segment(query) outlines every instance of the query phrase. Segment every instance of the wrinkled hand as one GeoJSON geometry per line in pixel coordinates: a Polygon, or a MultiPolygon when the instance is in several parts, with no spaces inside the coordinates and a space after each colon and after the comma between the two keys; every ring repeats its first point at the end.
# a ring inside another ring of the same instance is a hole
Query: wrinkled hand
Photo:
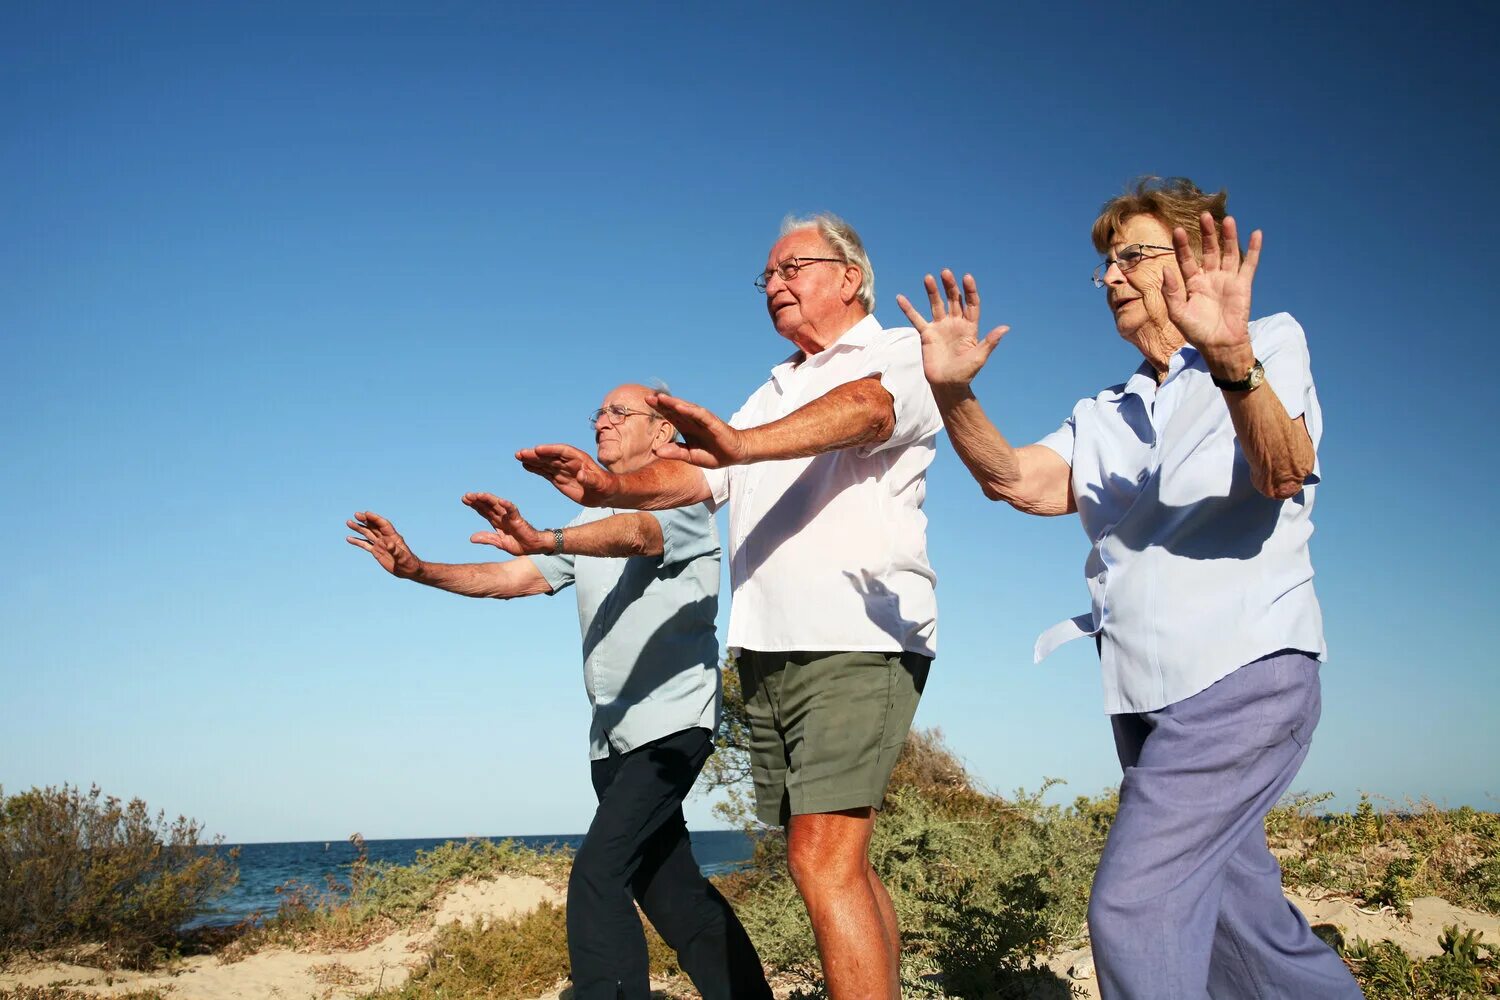
{"type": "MultiPolygon", "coordinates": [[[[1232,217],[1224,218],[1222,242],[1211,213],[1201,215],[1202,265],[1193,257],[1185,229],[1174,229],[1173,242],[1182,280],[1169,268],[1163,272],[1163,294],[1170,319],[1216,374],[1233,378],[1243,377],[1253,355],[1250,348],[1249,326],[1252,285],[1262,246],[1262,232],[1254,230],[1242,261],[1238,244],[1236,223],[1232,217]]],[[[1126,272],[1127,281],[1134,272],[1126,272]]]]}
{"type": "Polygon", "coordinates": [[[617,489],[617,476],[601,467],[587,454],[572,446],[553,444],[518,451],[515,456],[526,470],[547,479],[563,494],[581,505],[592,507],[608,506],[617,489]]]}
{"type": "Polygon", "coordinates": [[[653,452],[658,458],[682,461],[703,468],[720,468],[745,463],[750,456],[744,433],[730,425],[706,409],[696,404],[661,393],[648,393],[644,400],[670,421],[684,438],[685,444],[669,442],[657,447],[653,452]]]}
{"type": "Polygon", "coordinates": [[[550,532],[539,532],[527,522],[513,503],[488,493],[471,493],[464,494],[462,502],[472,508],[495,529],[491,532],[477,532],[469,538],[472,543],[492,545],[512,555],[519,556],[552,552],[555,546],[555,536],[550,532]]]}
{"type": "Polygon", "coordinates": [[[350,529],[359,532],[359,537],[346,535],[346,541],[371,553],[382,568],[398,577],[405,578],[413,577],[420,571],[422,564],[390,522],[373,511],[355,512],[354,518],[345,522],[350,529]]]}
{"type": "Polygon", "coordinates": [[[937,389],[968,386],[1010,327],[1000,325],[982,339],[978,337],[980,305],[977,285],[971,274],[963,275],[962,291],[951,270],[943,269],[941,277],[946,300],[939,294],[937,281],[929,274],[924,279],[933,317],[929,323],[904,295],[897,295],[897,303],[921,337],[924,373],[930,385],[937,389]]]}

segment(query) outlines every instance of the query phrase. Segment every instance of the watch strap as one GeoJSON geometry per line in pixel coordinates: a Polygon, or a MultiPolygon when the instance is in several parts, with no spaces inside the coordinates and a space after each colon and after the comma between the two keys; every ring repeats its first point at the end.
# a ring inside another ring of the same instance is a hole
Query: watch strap
{"type": "Polygon", "coordinates": [[[1227,380],[1218,378],[1210,373],[1213,384],[1221,390],[1230,391],[1249,391],[1259,386],[1264,381],[1264,369],[1258,358],[1253,360],[1253,364],[1242,379],[1236,380],[1227,380]]]}

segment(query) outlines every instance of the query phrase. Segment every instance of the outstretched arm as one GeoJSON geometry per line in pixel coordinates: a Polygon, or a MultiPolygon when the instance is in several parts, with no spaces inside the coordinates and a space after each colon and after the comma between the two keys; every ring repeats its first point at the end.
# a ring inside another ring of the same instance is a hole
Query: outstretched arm
{"type": "Polygon", "coordinates": [[[473,564],[447,564],[427,562],[416,557],[403,538],[389,521],[371,510],[357,513],[345,524],[359,534],[347,536],[346,541],[371,553],[379,565],[394,576],[468,597],[506,599],[551,592],[551,587],[529,559],[473,564]]]}
{"type": "Polygon", "coordinates": [[[925,374],[956,452],[989,499],[1003,500],[1020,511],[1048,517],[1076,511],[1071,485],[1070,465],[1055,452],[1041,444],[1014,448],[987,417],[971,389],[972,381],[1009,328],[998,327],[981,340],[978,336],[979,300],[976,283],[971,275],[964,275],[962,292],[953,273],[946,269],[940,272],[947,302],[939,294],[937,282],[930,274],[924,279],[934,317],[928,323],[904,296],[897,296],[897,303],[921,335],[925,374]]]}
{"type": "Polygon", "coordinates": [[[632,472],[617,475],[603,468],[581,450],[568,445],[552,444],[518,451],[515,455],[525,469],[549,481],[563,494],[583,506],[652,510],[676,508],[706,501],[712,496],[709,486],[700,469],[682,462],[658,460],[632,472]]]}
{"type": "Polygon", "coordinates": [[[894,400],[875,374],[840,385],[776,421],[752,428],[738,430],[699,405],[664,394],[647,394],[646,401],[668,417],[686,440],[683,444],[670,442],[656,448],[657,458],[683,461],[706,469],[758,462],[801,458],[888,440],[896,427],[894,400]]]}
{"type": "MultiPolygon", "coordinates": [[[[615,515],[585,524],[562,529],[563,543],[561,551],[573,555],[608,557],[657,556],[664,552],[664,540],[658,519],[650,514],[633,513],[615,515]]],[[[537,530],[526,521],[513,503],[488,493],[468,493],[462,500],[491,524],[493,531],[475,533],[470,540],[475,543],[492,545],[514,555],[550,554],[556,551],[556,537],[551,530],[537,530]]]]}
{"type": "MultiPolygon", "coordinates": [[[[1169,316],[1191,346],[1199,351],[1213,376],[1232,382],[1245,378],[1255,361],[1248,330],[1253,280],[1263,243],[1260,230],[1254,231],[1242,261],[1233,217],[1224,218],[1222,244],[1211,213],[1201,215],[1202,264],[1193,257],[1186,232],[1180,227],[1174,230],[1173,240],[1182,281],[1168,268],[1163,274],[1163,292],[1169,316]]],[[[1223,390],[1223,395],[1257,491],[1275,500],[1295,497],[1314,468],[1315,451],[1303,417],[1291,418],[1268,381],[1251,391],[1223,390]]]]}

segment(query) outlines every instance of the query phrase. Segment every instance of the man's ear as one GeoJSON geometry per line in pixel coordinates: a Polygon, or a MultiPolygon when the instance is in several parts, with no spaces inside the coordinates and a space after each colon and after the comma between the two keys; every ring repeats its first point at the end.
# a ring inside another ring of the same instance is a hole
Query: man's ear
{"type": "Polygon", "coordinates": [[[840,286],[840,298],[847,305],[851,303],[857,299],[859,290],[863,280],[862,268],[852,263],[845,266],[843,280],[840,286]]]}
{"type": "Polygon", "coordinates": [[[658,447],[674,439],[676,435],[676,428],[671,422],[664,419],[660,422],[653,439],[653,448],[658,447]]]}

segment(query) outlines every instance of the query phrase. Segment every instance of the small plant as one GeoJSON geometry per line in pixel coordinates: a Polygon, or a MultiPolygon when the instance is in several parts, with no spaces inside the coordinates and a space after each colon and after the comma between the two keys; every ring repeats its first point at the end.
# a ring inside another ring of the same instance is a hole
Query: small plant
{"type": "Polygon", "coordinates": [[[1413,958],[1392,941],[1372,943],[1359,939],[1343,953],[1369,1000],[1438,1000],[1490,996],[1500,993],[1500,971],[1495,967],[1496,950],[1481,941],[1482,935],[1472,930],[1461,931],[1449,925],[1439,939],[1440,955],[1424,959],[1413,958]]]}

